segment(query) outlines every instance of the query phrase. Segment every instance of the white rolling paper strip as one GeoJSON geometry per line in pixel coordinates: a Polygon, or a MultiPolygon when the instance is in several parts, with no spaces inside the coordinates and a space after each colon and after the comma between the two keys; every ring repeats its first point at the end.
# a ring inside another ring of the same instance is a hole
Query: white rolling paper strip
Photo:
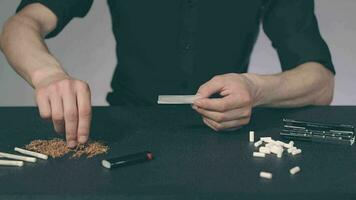
{"type": "Polygon", "coordinates": [[[193,102],[201,97],[197,95],[160,95],[159,94],[157,103],[160,104],[193,104],[193,102]]]}
{"type": "Polygon", "coordinates": [[[28,162],[36,162],[37,159],[33,157],[22,156],[6,153],[0,152],[0,157],[8,158],[9,159],[20,160],[28,162]]]}
{"type": "Polygon", "coordinates": [[[31,151],[30,151],[16,147],[15,146],[14,150],[22,154],[35,157],[46,160],[48,159],[48,156],[44,154],[39,153],[31,151]]]}
{"type": "Polygon", "coordinates": [[[0,166],[16,166],[20,167],[23,166],[24,162],[23,164],[23,161],[5,160],[0,160],[0,166]]]}

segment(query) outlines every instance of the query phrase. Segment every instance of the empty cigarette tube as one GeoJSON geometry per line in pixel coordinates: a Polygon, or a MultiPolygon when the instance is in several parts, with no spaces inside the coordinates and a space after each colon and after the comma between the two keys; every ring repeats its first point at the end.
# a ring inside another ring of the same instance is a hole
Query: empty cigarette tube
{"type": "Polygon", "coordinates": [[[250,131],[249,134],[249,142],[254,142],[254,131],[250,131]]]}
{"type": "Polygon", "coordinates": [[[36,162],[36,158],[32,157],[22,156],[12,154],[0,152],[0,157],[8,158],[9,159],[20,160],[28,162],[36,162]]]}
{"type": "Polygon", "coordinates": [[[265,157],[265,154],[260,152],[253,152],[253,157],[265,157]]]}
{"type": "Polygon", "coordinates": [[[23,166],[24,162],[23,164],[23,161],[6,160],[5,160],[0,160],[0,166],[19,166],[19,167],[23,166]]]}
{"type": "Polygon", "coordinates": [[[36,157],[38,158],[47,160],[48,158],[48,156],[43,154],[31,151],[30,151],[16,147],[15,146],[14,150],[20,153],[30,156],[36,157]]]}
{"type": "Polygon", "coordinates": [[[272,173],[268,172],[261,171],[260,174],[260,176],[261,178],[272,179],[272,173]]]}
{"type": "Polygon", "coordinates": [[[294,167],[289,170],[290,174],[294,175],[295,174],[299,172],[301,170],[299,166],[295,166],[297,167],[294,167]]]}

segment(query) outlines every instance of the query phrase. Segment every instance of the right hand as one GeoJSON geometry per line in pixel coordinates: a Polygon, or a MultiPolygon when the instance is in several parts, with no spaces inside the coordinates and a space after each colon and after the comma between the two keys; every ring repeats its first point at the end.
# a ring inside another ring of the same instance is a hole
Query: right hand
{"type": "Polygon", "coordinates": [[[57,133],[65,133],[66,135],[67,147],[74,148],[78,143],[83,144],[88,141],[91,119],[91,96],[88,84],[82,81],[74,79],[66,75],[60,74],[62,75],[48,77],[35,87],[36,96],[36,100],[41,117],[45,119],[49,119],[53,121],[54,128],[57,133]]]}

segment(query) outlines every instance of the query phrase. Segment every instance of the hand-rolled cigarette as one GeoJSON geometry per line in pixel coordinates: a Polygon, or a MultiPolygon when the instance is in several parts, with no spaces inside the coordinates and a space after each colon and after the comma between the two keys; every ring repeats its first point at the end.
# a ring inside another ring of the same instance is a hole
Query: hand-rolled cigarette
{"type": "Polygon", "coordinates": [[[40,158],[46,160],[48,159],[48,156],[44,154],[31,151],[24,149],[20,149],[22,148],[15,147],[15,149],[14,150],[18,152],[26,155],[31,156],[38,158],[40,158]]]}
{"type": "Polygon", "coordinates": [[[30,156],[36,157],[38,158],[47,160],[48,158],[48,156],[44,154],[39,153],[27,150],[16,147],[15,146],[14,150],[22,154],[24,154],[30,156]]]}
{"type": "Polygon", "coordinates": [[[8,158],[9,159],[20,160],[28,162],[36,162],[37,159],[33,157],[22,156],[6,153],[0,152],[0,157],[8,158]]]}
{"type": "Polygon", "coordinates": [[[5,160],[0,160],[0,166],[19,166],[19,167],[23,166],[24,162],[23,164],[23,161],[5,160]]]}

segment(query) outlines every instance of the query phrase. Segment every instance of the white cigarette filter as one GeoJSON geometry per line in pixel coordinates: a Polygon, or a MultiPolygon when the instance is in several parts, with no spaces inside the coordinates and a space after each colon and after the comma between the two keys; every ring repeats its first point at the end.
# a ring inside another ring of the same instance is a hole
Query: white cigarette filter
{"type": "Polygon", "coordinates": [[[254,142],[254,131],[250,131],[249,134],[249,142],[254,142]]]}
{"type": "Polygon", "coordinates": [[[294,142],[292,141],[288,142],[290,143],[285,143],[284,147],[288,149],[292,148],[293,146],[294,148],[294,142]]]}
{"type": "Polygon", "coordinates": [[[260,147],[258,146],[262,145],[262,140],[260,140],[254,143],[255,148],[256,147],[260,147]]]}
{"type": "Polygon", "coordinates": [[[253,157],[265,157],[265,154],[260,152],[253,152],[253,157]]]}
{"type": "Polygon", "coordinates": [[[277,156],[278,158],[282,158],[282,152],[281,152],[277,154],[277,156]]]}
{"type": "Polygon", "coordinates": [[[302,152],[301,149],[296,149],[292,151],[292,155],[296,155],[301,153],[302,152]]]}
{"type": "Polygon", "coordinates": [[[6,153],[0,152],[0,157],[2,157],[15,160],[19,160],[29,162],[36,162],[37,159],[33,157],[22,156],[6,153]]]}
{"type": "Polygon", "coordinates": [[[272,173],[263,171],[260,172],[260,177],[263,178],[268,179],[272,179],[272,173]]]}
{"type": "Polygon", "coordinates": [[[278,155],[279,154],[283,153],[283,149],[280,147],[275,145],[271,147],[270,148],[271,153],[278,155]]]}
{"type": "Polygon", "coordinates": [[[260,153],[269,154],[271,153],[270,149],[267,147],[260,147],[259,150],[260,153]]]}
{"type": "Polygon", "coordinates": [[[283,147],[287,144],[281,141],[276,141],[276,145],[277,144],[282,147],[283,147]]]}
{"type": "Polygon", "coordinates": [[[0,160],[0,166],[16,166],[20,167],[23,166],[24,162],[23,164],[23,161],[6,160],[5,160],[0,160]]]}
{"type": "Polygon", "coordinates": [[[160,95],[159,94],[157,103],[160,104],[193,104],[194,101],[200,98],[202,98],[198,95],[160,95]]]}
{"type": "Polygon", "coordinates": [[[275,145],[271,143],[267,143],[265,146],[265,147],[270,148],[273,146],[275,146],[275,145]]]}
{"type": "Polygon", "coordinates": [[[295,166],[297,167],[294,167],[289,170],[290,174],[294,175],[295,174],[299,172],[301,171],[299,170],[301,170],[299,166],[295,166]]]}
{"type": "Polygon", "coordinates": [[[272,138],[270,137],[261,137],[260,140],[262,140],[262,141],[267,143],[272,141],[272,138]]]}
{"type": "Polygon", "coordinates": [[[16,147],[15,146],[14,150],[22,154],[35,157],[46,160],[48,159],[48,156],[44,154],[39,153],[27,150],[16,147]]]}
{"type": "Polygon", "coordinates": [[[287,149],[287,152],[291,154],[294,150],[298,150],[297,149],[296,147],[292,147],[292,148],[287,149]]]}

